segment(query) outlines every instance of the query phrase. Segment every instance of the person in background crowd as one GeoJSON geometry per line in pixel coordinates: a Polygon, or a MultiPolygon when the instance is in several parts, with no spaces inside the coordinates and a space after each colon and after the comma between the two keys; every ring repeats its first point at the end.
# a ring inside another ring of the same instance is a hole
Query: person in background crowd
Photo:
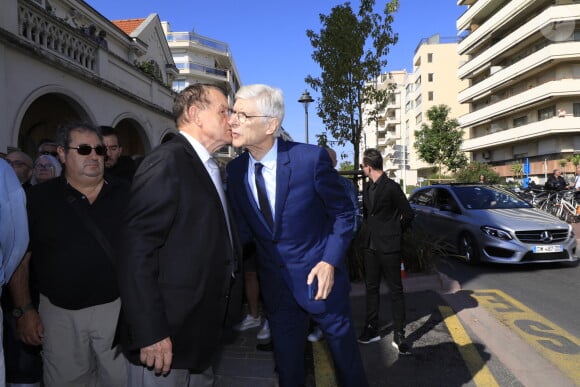
{"type": "Polygon", "coordinates": [[[546,183],[545,184],[545,189],[558,191],[567,189],[568,188],[568,184],[562,175],[562,171],[559,169],[554,169],[552,175],[548,177],[548,179],[546,183]]]}
{"type": "Polygon", "coordinates": [[[380,340],[379,325],[379,295],[381,276],[385,277],[389,290],[392,302],[393,326],[393,338],[392,345],[401,353],[407,353],[409,349],[408,345],[405,341],[404,331],[406,323],[406,315],[404,295],[400,269],[401,261],[401,247],[403,230],[409,226],[414,218],[414,214],[400,186],[392,180],[387,177],[383,170],[383,161],[381,153],[376,149],[371,148],[364,151],[361,168],[366,176],[370,179],[363,189],[363,221],[360,240],[364,258],[366,297],[366,320],[364,329],[358,340],[361,344],[368,344],[380,340]]]}
{"type": "Polygon", "coordinates": [[[129,386],[213,386],[213,379],[212,358],[219,347],[228,313],[239,318],[241,311],[242,281],[234,281],[240,274],[242,251],[236,234],[232,228],[219,167],[211,154],[231,141],[231,129],[228,122],[229,106],[225,93],[217,86],[197,83],[186,88],[177,96],[173,108],[179,135],[155,148],[141,163],[132,183],[131,198],[124,215],[123,247],[118,257],[119,279],[124,314],[120,327],[120,338],[123,348],[129,359],[129,386]],[[232,282],[241,284],[231,291],[232,282]],[[234,311],[228,310],[230,306],[237,307],[234,311]]]}
{"type": "Polygon", "coordinates": [[[107,149],[107,154],[105,160],[105,173],[122,178],[130,182],[132,179],[136,169],[135,163],[131,157],[122,155],[123,151],[123,147],[121,146],[117,132],[115,128],[104,126],[100,126],[103,136],[105,145],[107,149]]]}
{"type": "Polygon", "coordinates": [[[30,241],[29,250],[10,282],[10,288],[15,306],[22,312],[16,324],[21,340],[28,345],[42,345],[44,387],[93,386],[127,387],[126,361],[113,342],[121,305],[115,273],[115,253],[121,232],[121,214],[128,204],[129,185],[120,179],[110,180],[104,179],[104,159],[106,151],[99,129],[85,123],[68,123],[57,130],[58,155],[65,166],[63,176],[31,187],[28,192],[28,213],[30,241]],[[33,303],[28,275],[30,268],[40,294],[38,311],[33,303]]]}
{"type": "Polygon", "coordinates": [[[257,266],[263,300],[270,325],[274,353],[281,387],[305,385],[304,351],[310,317],[321,326],[333,358],[339,385],[362,387],[368,385],[354,331],[349,300],[350,282],[345,260],[348,246],[352,238],[354,215],[354,209],[326,150],[316,146],[286,141],[279,137],[284,114],[284,102],[281,90],[265,85],[248,85],[238,90],[230,121],[234,146],[248,150],[227,165],[228,195],[235,214],[241,238],[245,243],[255,239],[257,250],[257,266]]]}
{"type": "Polygon", "coordinates": [[[484,175],[480,175],[479,178],[479,183],[481,184],[485,184],[486,182],[486,176],[484,175]]]}
{"type": "MultiPolygon", "coordinates": [[[[28,229],[28,223],[26,213],[26,201],[25,194],[20,182],[13,169],[4,161],[0,161],[0,295],[5,284],[8,283],[21,261],[29,244],[28,229]]],[[[3,325],[0,324],[0,385],[4,385],[6,379],[5,374],[5,366],[3,344],[3,325]]],[[[0,318],[4,313],[0,308],[0,318]]]]}
{"type": "Polygon", "coordinates": [[[49,139],[42,139],[39,144],[38,151],[38,155],[50,155],[58,159],[57,145],[53,140],[49,139]]]}
{"type": "Polygon", "coordinates": [[[21,151],[17,150],[8,153],[5,160],[11,165],[15,172],[23,188],[26,190],[31,186],[30,180],[32,176],[33,168],[33,162],[31,157],[27,154],[21,151]]]}
{"type": "Polygon", "coordinates": [[[34,168],[33,175],[31,179],[31,185],[42,183],[56,177],[60,176],[62,171],[62,167],[59,161],[54,157],[50,155],[40,155],[36,160],[34,164],[34,168]]]}
{"type": "Polygon", "coordinates": [[[259,279],[257,273],[257,268],[256,247],[254,241],[245,245],[243,250],[244,262],[244,285],[246,298],[248,306],[248,313],[242,321],[234,327],[235,330],[242,331],[263,326],[258,332],[256,338],[260,340],[269,340],[271,336],[267,318],[262,322],[259,308],[260,292],[259,279]]]}

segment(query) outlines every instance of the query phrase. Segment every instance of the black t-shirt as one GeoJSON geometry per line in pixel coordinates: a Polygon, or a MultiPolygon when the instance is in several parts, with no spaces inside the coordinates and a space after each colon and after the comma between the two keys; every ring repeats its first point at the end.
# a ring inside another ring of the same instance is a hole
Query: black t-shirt
{"type": "Polygon", "coordinates": [[[92,204],[79,192],[67,183],[63,176],[29,188],[27,198],[31,259],[31,269],[41,294],[45,295],[54,305],[67,309],[75,310],[110,302],[119,297],[117,282],[113,264],[95,237],[87,228],[70,202],[72,195],[105,236],[115,251],[117,246],[122,224],[122,214],[129,198],[129,184],[114,177],[106,179],[98,196],[92,204]]]}

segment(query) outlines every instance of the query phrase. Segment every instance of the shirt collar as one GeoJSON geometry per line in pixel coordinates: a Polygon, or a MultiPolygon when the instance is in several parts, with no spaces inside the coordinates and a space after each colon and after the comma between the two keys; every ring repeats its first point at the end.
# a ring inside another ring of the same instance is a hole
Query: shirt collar
{"type": "Polygon", "coordinates": [[[179,132],[187,139],[194,149],[198,156],[205,165],[210,158],[211,160],[211,155],[204,146],[199,143],[196,139],[189,134],[183,131],[179,132]]]}
{"type": "Polygon", "coordinates": [[[259,162],[260,163],[267,169],[270,170],[274,169],[276,164],[277,158],[277,139],[276,137],[274,143],[272,147],[264,156],[260,161],[255,160],[251,154],[249,154],[252,168],[254,168],[254,165],[259,162]]]}

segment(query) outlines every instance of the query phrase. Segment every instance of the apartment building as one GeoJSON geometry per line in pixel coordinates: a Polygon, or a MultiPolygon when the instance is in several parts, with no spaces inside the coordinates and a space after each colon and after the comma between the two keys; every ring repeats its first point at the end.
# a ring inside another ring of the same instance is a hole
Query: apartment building
{"type": "Polygon", "coordinates": [[[83,1],[72,0],[2,0],[0,16],[0,152],[4,153],[13,148],[19,148],[34,156],[40,140],[46,138],[54,139],[57,126],[65,121],[83,121],[117,128],[126,153],[132,155],[144,154],[160,142],[166,133],[175,131],[171,109],[175,93],[169,88],[177,72],[157,16],[151,16],[146,27],[133,36],[128,35],[83,1]],[[99,32],[104,39],[97,39],[99,32]]]}
{"type": "MultiPolygon", "coordinates": [[[[384,169],[389,176],[404,186],[411,185],[419,185],[433,172],[433,166],[419,159],[415,146],[415,130],[421,130],[423,124],[429,125],[427,111],[434,105],[445,104],[451,108],[449,118],[457,118],[467,113],[467,106],[457,103],[457,94],[466,87],[467,82],[458,79],[456,70],[464,58],[457,54],[457,38],[442,38],[437,34],[420,41],[413,55],[413,72],[409,73],[405,70],[391,71],[376,78],[375,84],[378,89],[389,88],[392,92],[391,97],[386,107],[384,114],[378,122],[369,124],[364,119],[363,134],[361,141],[361,155],[365,148],[376,147],[381,151],[384,159],[384,169]]],[[[369,110],[368,106],[363,109],[363,114],[369,110]]]]}
{"type": "MultiPolygon", "coordinates": [[[[457,46],[458,54],[467,56],[468,60],[458,68],[458,76],[469,84],[459,95],[459,101],[469,107],[469,112],[460,117],[461,127],[469,133],[462,149],[471,153],[473,160],[490,163],[501,176],[508,178],[515,176],[514,167],[530,160],[530,177],[538,183],[543,183],[554,168],[560,168],[565,157],[580,152],[580,0],[516,0],[506,1],[484,0],[459,0],[457,5],[468,5],[467,11],[457,19],[457,31],[469,33],[457,46]]],[[[565,172],[571,173],[573,166],[568,163],[564,168],[565,172]]]]}

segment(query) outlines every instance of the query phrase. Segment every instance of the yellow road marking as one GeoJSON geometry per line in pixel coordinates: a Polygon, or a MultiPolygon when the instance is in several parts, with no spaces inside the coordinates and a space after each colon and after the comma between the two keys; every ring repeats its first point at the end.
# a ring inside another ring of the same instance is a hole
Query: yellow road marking
{"type": "Polygon", "coordinates": [[[333,387],[337,386],[333,364],[333,361],[329,350],[324,341],[312,342],[312,346],[314,369],[316,387],[333,387]]]}
{"type": "Polygon", "coordinates": [[[530,309],[520,302],[501,291],[495,290],[479,290],[474,292],[473,296],[481,306],[490,312],[501,322],[521,337],[535,349],[542,356],[547,359],[574,381],[580,381],[580,341],[576,337],[530,309]]]}
{"type": "Polygon", "coordinates": [[[477,386],[487,386],[491,387],[499,385],[481,357],[459,320],[450,307],[446,306],[439,306],[439,310],[444,318],[444,321],[461,355],[465,362],[467,367],[471,374],[474,382],[477,386]]]}

